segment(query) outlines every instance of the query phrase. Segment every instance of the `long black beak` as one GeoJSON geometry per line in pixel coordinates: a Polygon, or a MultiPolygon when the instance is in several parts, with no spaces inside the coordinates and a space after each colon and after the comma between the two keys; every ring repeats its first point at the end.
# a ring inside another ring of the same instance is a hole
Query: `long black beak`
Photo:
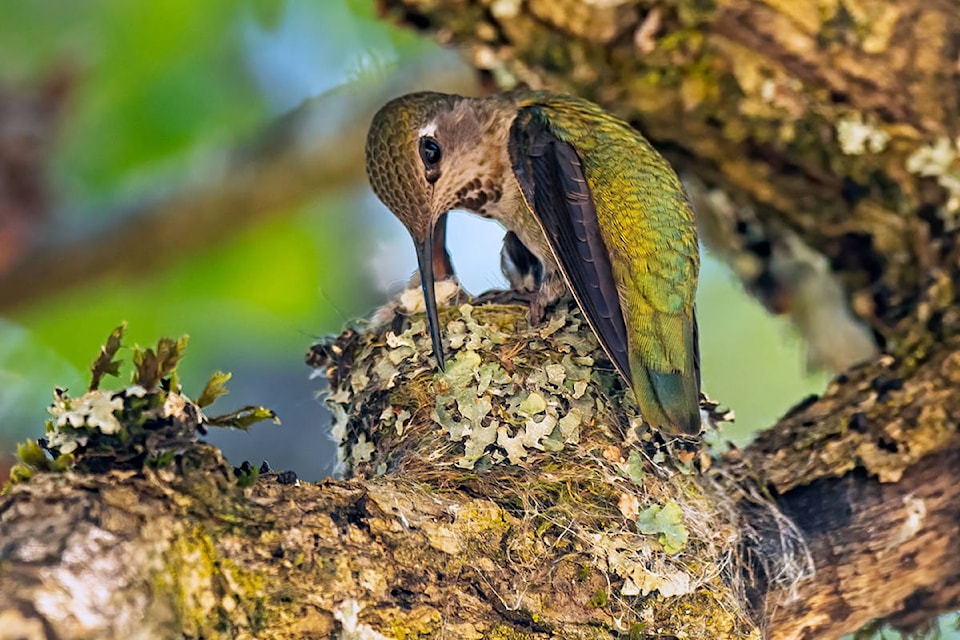
{"type": "MultiPolygon", "coordinates": [[[[441,371],[445,369],[445,362],[434,285],[434,277],[435,227],[431,224],[425,238],[414,238],[425,305],[426,315],[434,353],[441,371]]],[[[441,227],[445,230],[445,219],[438,221],[441,227]]],[[[441,251],[445,250],[441,246],[441,251]]]]}

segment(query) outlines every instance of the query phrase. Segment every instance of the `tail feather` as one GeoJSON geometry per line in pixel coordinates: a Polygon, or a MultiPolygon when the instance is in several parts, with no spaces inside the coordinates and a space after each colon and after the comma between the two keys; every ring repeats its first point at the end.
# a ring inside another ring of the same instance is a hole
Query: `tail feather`
{"type": "Polygon", "coordinates": [[[692,371],[686,375],[675,373],[660,373],[639,365],[634,370],[634,389],[641,412],[645,420],[655,428],[671,435],[698,435],[701,429],[701,423],[699,405],[699,392],[696,375],[692,371]]]}
{"type": "Polygon", "coordinates": [[[701,384],[698,323],[695,312],[682,320],[682,355],[680,360],[682,371],[663,372],[650,367],[640,354],[634,354],[631,364],[634,391],[643,416],[654,427],[672,435],[698,435],[701,430],[701,420],[699,406],[701,384]]]}
{"type": "Polygon", "coordinates": [[[655,428],[669,435],[697,435],[701,432],[700,401],[700,361],[698,324],[694,308],[687,314],[655,313],[645,317],[635,334],[641,338],[631,342],[630,363],[632,383],[639,406],[645,420],[655,428]]]}

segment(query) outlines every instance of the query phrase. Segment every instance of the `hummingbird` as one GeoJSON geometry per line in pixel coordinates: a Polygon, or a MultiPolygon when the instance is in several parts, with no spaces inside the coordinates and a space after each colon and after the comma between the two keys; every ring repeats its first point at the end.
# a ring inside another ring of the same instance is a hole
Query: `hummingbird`
{"type": "Polygon", "coordinates": [[[415,245],[433,351],[441,370],[444,358],[434,287],[435,274],[452,274],[445,247],[446,213],[461,209],[499,221],[508,231],[502,256],[536,289],[528,297],[531,320],[537,323],[568,288],[614,367],[633,390],[644,419],[656,429],[670,436],[700,433],[699,395],[700,387],[698,332],[694,303],[699,267],[699,249],[692,207],[673,168],[636,129],[588,100],[552,92],[522,90],[475,98],[432,92],[411,93],[388,102],[374,116],[366,142],[366,168],[373,191],[407,228],[415,245]]]}

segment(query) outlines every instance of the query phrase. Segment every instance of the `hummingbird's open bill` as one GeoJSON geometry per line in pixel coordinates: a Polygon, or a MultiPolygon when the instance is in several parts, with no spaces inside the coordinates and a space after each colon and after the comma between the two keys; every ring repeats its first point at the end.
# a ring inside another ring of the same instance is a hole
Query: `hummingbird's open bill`
{"type": "Polygon", "coordinates": [[[697,434],[700,430],[699,392],[700,386],[698,335],[694,306],[699,266],[699,251],[692,209],[675,171],[638,131],[595,104],[577,97],[546,92],[519,91],[477,98],[429,92],[409,94],[389,102],[375,116],[366,141],[367,171],[374,191],[408,229],[415,244],[434,353],[442,369],[444,358],[433,283],[445,256],[445,214],[459,208],[499,220],[523,247],[508,246],[510,256],[534,256],[541,268],[525,270],[536,274],[537,288],[530,305],[534,322],[569,288],[611,361],[633,389],[645,420],[667,434],[697,434]]]}

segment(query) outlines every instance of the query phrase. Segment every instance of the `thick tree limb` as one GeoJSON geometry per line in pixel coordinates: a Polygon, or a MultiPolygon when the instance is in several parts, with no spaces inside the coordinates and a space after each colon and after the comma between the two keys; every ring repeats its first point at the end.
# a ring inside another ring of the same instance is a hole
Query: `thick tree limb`
{"type": "MultiPolygon", "coordinates": [[[[533,369],[575,376],[579,328],[574,313],[555,334],[526,326],[522,307],[465,307],[467,333],[454,355],[446,375],[434,377],[423,322],[387,339],[380,332],[347,333],[334,345],[314,352],[315,364],[327,363],[343,418],[336,428],[348,468],[368,479],[285,486],[272,474],[241,490],[230,467],[210,447],[189,448],[168,467],[92,475],[44,473],[16,486],[0,503],[0,631],[0,638],[161,637],[306,637],[611,638],[625,632],[636,637],[749,638],[831,638],[852,631],[877,616],[912,626],[960,604],[958,503],[960,488],[953,477],[960,454],[955,418],[957,351],[919,363],[900,389],[877,390],[875,382],[892,371],[889,362],[862,368],[826,397],[895,409],[847,422],[841,411],[819,415],[819,424],[797,430],[817,405],[796,413],[742,454],[728,454],[702,476],[678,473],[670,458],[658,462],[656,441],[637,426],[610,369],[598,365],[583,388],[585,405],[607,407],[579,425],[576,444],[555,451],[530,431],[573,398],[577,386],[542,386],[543,405],[521,402],[541,416],[512,432],[528,444],[515,465],[496,456],[518,451],[500,439],[482,449],[489,470],[462,468],[468,435],[451,438],[445,417],[432,418],[472,357],[486,364],[494,393],[514,375],[529,381],[533,369]],[[680,523],[689,533],[673,556],[657,527],[645,535],[640,510],[679,503],[680,523]],[[923,409],[926,393],[942,400],[945,420],[904,427],[901,417],[923,409]],[[777,492],[776,505],[799,525],[807,547],[763,495],[765,477],[777,492]],[[509,324],[514,329],[505,341],[480,345],[509,324]],[[856,457],[832,455],[855,443],[856,457]],[[627,459],[641,451],[640,469],[627,459]],[[547,346],[529,351],[536,339],[547,346]]],[[[516,410],[510,397],[484,395],[469,378],[464,389],[495,401],[493,416],[516,410]]],[[[445,313],[449,328],[459,318],[453,309],[445,313]]]]}
{"type": "MultiPolygon", "coordinates": [[[[17,490],[2,506],[5,567],[0,577],[0,638],[157,637],[337,637],[354,601],[359,609],[356,628],[366,625],[391,638],[416,629],[427,635],[466,638],[493,637],[510,629],[533,638],[570,638],[592,627],[598,636],[612,622],[593,598],[608,586],[602,575],[580,578],[575,558],[555,564],[556,554],[535,555],[539,571],[499,567],[497,562],[515,562],[517,516],[491,500],[453,492],[438,495],[403,481],[284,486],[271,479],[261,480],[247,496],[211,493],[201,499],[178,483],[170,485],[153,475],[109,474],[95,478],[45,476],[17,490]],[[531,619],[531,608],[552,610],[550,618],[531,619]]],[[[895,614],[906,624],[924,623],[930,613],[958,606],[956,484],[945,485],[943,470],[960,463],[960,450],[956,447],[906,474],[902,482],[882,486],[858,473],[795,490],[781,500],[806,527],[818,576],[800,586],[797,601],[779,607],[769,627],[771,638],[830,638],[859,627],[874,615],[895,614]]]]}
{"type": "Polygon", "coordinates": [[[958,517],[952,472],[960,462],[960,442],[951,445],[908,469],[896,484],[882,484],[858,470],[836,479],[823,479],[794,489],[781,496],[779,503],[804,532],[817,568],[816,578],[799,586],[795,600],[774,610],[770,638],[834,638],[877,619],[884,619],[901,628],[916,629],[928,624],[934,615],[960,607],[960,559],[956,552],[958,517]]]}

